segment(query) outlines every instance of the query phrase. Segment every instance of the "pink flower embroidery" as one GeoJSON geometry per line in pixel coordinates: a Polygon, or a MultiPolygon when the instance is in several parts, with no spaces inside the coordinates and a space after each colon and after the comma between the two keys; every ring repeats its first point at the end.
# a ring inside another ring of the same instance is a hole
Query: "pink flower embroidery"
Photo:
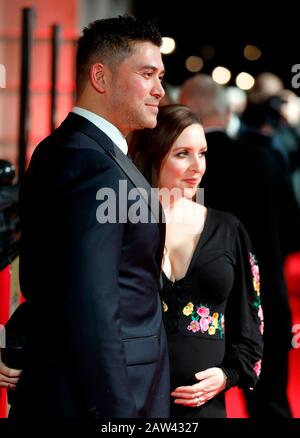
{"type": "Polygon", "coordinates": [[[261,372],[261,365],[262,359],[260,359],[260,360],[256,362],[253,369],[257,376],[258,378],[261,372]]]}
{"type": "Polygon", "coordinates": [[[259,305],[258,310],[258,316],[260,320],[260,332],[263,336],[264,330],[264,317],[263,310],[261,305],[259,305]]]}
{"type": "Polygon", "coordinates": [[[264,321],[261,321],[261,323],[259,327],[259,329],[262,336],[264,332],[264,321]]]}
{"type": "Polygon", "coordinates": [[[225,319],[224,315],[221,316],[221,320],[220,322],[221,328],[224,334],[225,330],[225,319]]]}
{"type": "Polygon", "coordinates": [[[200,320],[200,328],[202,333],[206,332],[208,330],[209,324],[208,319],[204,317],[203,316],[200,320]]]}
{"type": "Polygon", "coordinates": [[[216,312],[210,314],[210,310],[208,306],[201,304],[195,307],[193,303],[189,302],[183,309],[182,312],[186,317],[190,317],[191,321],[187,327],[188,330],[194,333],[199,332],[203,333],[207,333],[212,336],[218,334],[221,338],[224,334],[224,315],[220,313],[216,312]]]}
{"type": "Polygon", "coordinates": [[[250,251],[249,256],[249,258],[251,267],[253,286],[254,290],[256,294],[255,300],[253,301],[253,305],[257,310],[258,317],[260,322],[259,329],[261,334],[263,334],[264,330],[264,317],[260,299],[260,279],[259,268],[255,257],[250,251]]]}
{"type": "Polygon", "coordinates": [[[209,315],[209,308],[202,306],[203,307],[199,307],[197,310],[198,315],[200,315],[202,317],[208,317],[209,315]]]}
{"type": "Polygon", "coordinates": [[[194,333],[198,332],[200,330],[200,326],[198,321],[195,320],[191,321],[191,322],[187,328],[188,330],[193,332],[194,333]]]}

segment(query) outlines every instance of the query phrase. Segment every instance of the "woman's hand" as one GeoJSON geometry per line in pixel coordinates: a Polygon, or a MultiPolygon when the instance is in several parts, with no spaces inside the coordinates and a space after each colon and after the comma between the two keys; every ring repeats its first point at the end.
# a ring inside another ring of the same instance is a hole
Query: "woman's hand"
{"type": "Polygon", "coordinates": [[[0,388],[15,389],[20,377],[22,370],[13,369],[8,367],[3,363],[1,359],[1,354],[0,356],[0,388]]]}
{"type": "Polygon", "coordinates": [[[175,397],[174,403],[184,405],[182,406],[198,407],[202,405],[214,397],[220,392],[224,390],[226,386],[226,381],[227,377],[221,368],[213,367],[197,373],[194,375],[199,382],[189,386],[185,386],[177,387],[171,394],[171,396],[175,397]]]}

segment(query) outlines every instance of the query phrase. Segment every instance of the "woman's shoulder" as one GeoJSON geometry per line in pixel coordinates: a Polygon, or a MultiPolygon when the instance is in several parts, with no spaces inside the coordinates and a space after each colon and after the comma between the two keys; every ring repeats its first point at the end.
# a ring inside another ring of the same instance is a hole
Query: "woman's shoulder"
{"type": "Polygon", "coordinates": [[[239,219],[239,218],[232,214],[231,213],[220,210],[208,208],[208,214],[210,217],[210,221],[219,229],[221,233],[231,237],[232,244],[237,241],[245,241],[247,245],[250,249],[252,246],[251,240],[247,231],[243,224],[239,219]]]}

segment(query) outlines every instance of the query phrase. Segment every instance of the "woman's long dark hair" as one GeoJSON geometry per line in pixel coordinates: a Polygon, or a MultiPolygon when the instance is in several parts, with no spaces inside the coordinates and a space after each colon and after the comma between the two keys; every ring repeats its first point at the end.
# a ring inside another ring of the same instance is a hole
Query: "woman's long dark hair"
{"type": "Polygon", "coordinates": [[[144,129],[133,133],[129,147],[130,152],[136,165],[152,187],[156,187],[162,163],[174,143],[185,128],[193,124],[202,124],[199,118],[186,106],[177,104],[173,104],[160,107],[157,119],[157,124],[155,128],[151,129],[144,129]]]}

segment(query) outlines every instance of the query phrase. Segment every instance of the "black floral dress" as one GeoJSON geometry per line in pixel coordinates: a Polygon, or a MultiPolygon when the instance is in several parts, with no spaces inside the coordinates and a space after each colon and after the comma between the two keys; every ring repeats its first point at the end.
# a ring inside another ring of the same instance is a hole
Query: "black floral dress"
{"type": "MultiPolygon", "coordinates": [[[[169,347],[171,375],[171,389],[196,383],[195,373],[211,367],[221,367],[227,376],[227,388],[237,385],[246,388],[254,387],[259,376],[263,345],[262,339],[263,325],[263,317],[260,303],[259,276],[258,267],[254,256],[251,252],[249,238],[242,224],[232,215],[212,209],[208,209],[205,225],[196,247],[185,277],[175,282],[170,281],[163,272],[163,289],[162,294],[164,315],[169,347]]],[[[224,392],[220,392],[217,396],[198,408],[175,405],[171,399],[171,417],[219,418],[226,417],[224,392]]]]}

